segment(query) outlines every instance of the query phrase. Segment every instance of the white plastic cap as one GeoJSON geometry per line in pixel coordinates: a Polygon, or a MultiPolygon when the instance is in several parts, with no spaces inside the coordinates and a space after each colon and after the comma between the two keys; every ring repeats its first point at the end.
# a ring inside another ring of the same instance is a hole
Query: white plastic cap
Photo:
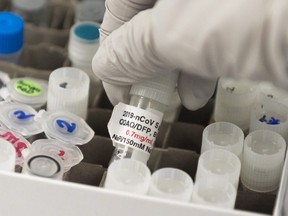
{"type": "Polygon", "coordinates": [[[148,167],[144,163],[131,159],[120,159],[122,160],[117,160],[110,164],[107,171],[107,174],[104,186],[105,188],[115,190],[143,195],[147,193],[151,177],[151,173],[148,167]]]}
{"type": "Polygon", "coordinates": [[[81,151],[78,147],[74,146],[69,146],[69,147],[65,144],[57,140],[47,139],[39,139],[32,143],[32,146],[31,151],[36,152],[45,152],[60,158],[62,160],[64,168],[64,172],[65,172],[69,171],[72,167],[80,163],[83,159],[83,155],[81,151]]]}
{"type": "Polygon", "coordinates": [[[279,103],[275,100],[263,100],[261,104],[255,104],[255,105],[251,111],[250,123],[249,132],[250,132],[261,129],[274,131],[278,133],[285,139],[286,143],[288,142],[288,107],[280,103],[279,103]]]}
{"type": "Polygon", "coordinates": [[[87,115],[88,104],[89,88],[90,80],[87,74],[81,70],[76,68],[70,67],[63,67],[55,70],[50,74],[49,79],[48,93],[47,104],[47,111],[67,111],[75,114],[84,119],[86,119],[87,115]]]}
{"type": "Polygon", "coordinates": [[[216,95],[215,107],[214,114],[214,118],[216,122],[221,121],[230,122],[235,124],[243,130],[247,130],[249,127],[250,114],[251,108],[254,102],[256,97],[256,93],[257,83],[252,82],[245,80],[236,80],[225,78],[220,78],[218,83],[216,95]]]}
{"type": "Polygon", "coordinates": [[[237,191],[233,185],[228,181],[217,180],[213,179],[206,178],[199,181],[196,180],[193,192],[192,198],[192,202],[195,203],[203,205],[218,207],[222,208],[233,209],[235,205],[237,193],[237,191]]]}
{"type": "Polygon", "coordinates": [[[242,155],[244,140],[244,134],[241,128],[240,128],[236,125],[232,123],[226,122],[215,122],[205,127],[205,128],[202,134],[202,142],[201,153],[214,148],[223,149],[227,150],[233,153],[241,159],[242,155]]]}
{"type": "Polygon", "coordinates": [[[175,71],[171,71],[173,72],[167,72],[167,75],[163,75],[155,77],[156,78],[149,79],[137,84],[132,85],[130,92],[130,95],[137,95],[152,99],[153,100],[157,101],[165,105],[169,105],[171,101],[171,97],[172,97],[175,91],[179,73],[175,71]]]}
{"type": "Polygon", "coordinates": [[[59,111],[50,111],[46,112],[42,109],[35,118],[35,120],[41,123],[44,132],[47,137],[51,139],[55,139],[61,141],[69,146],[82,145],[87,143],[94,137],[94,132],[84,120],[78,116],[74,114],[69,112],[59,111]]]}
{"type": "Polygon", "coordinates": [[[177,121],[181,110],[181,104],[182,106],[181,100],[179,94],[177,90],[175,90],[171,98],[170,104],[167,107],[164,113],[163,117],[163,121],[165,122],[172,123],[177,121]]]}
{"type": "Polygon", "coordinates": [[[35,176],[61,180],[63,177],[64,171],[63,164],[60,158],[55,156],[48,153],[35,152],[31,152],[27,158],[26,157],[25,162],[22,170],[22,174],[35,176]]]}
{"type": "Polygon", "coordinates": [[[8,82],[7,87],[11,100],[17,102],[29,105],[36,109],[46,104],[47,98],[48,82],[45,80],[32,78],[30,77],[25,77],[21,78],[15,78],[11,79],[9,83],[8,82]]]}
{"type": "Polygon", "coordinates": [[[286,145],[285,141],[282,136],[275,132],[266,130],[256,130],[248,135],[245,139],[244,144],[244,149],[242,162],[241,179],[243,185],[247,188],[254,191],[261,192],[268,192],[276,190],[278,188],[282,171],[286,149],[286,145]]]}
{"type": "Polygon", "coordinates": [[[167,199],[171,199],[179,201],[189,202],[191,200],[193,187],[193,181],[191,177],[185,172],[179,169],[173,168],[163,168],[154,172],[152,175],[148,191],[148,195],[167,199]]]}
{"type": "Polygon", "coordinates": [[[7,141],[3,139],[0,139],[0,170],[8,171],[13,172],[14,172],[15,168],[16,160],[16,153],[15,149],[12,145],[12,144],[7,141]]]}
{"type": "Polygon", "coordinates": [[[9,129],[17,132],[23,136],[27,137],[44,132],[40,123],[35,121],[34,118],[36,116],[37,112],[36,110],[31,107],[31,106],[14,102],[3,102],[1,103],[0,104],[0,120],[3,125],[7,128],[9,129]]]}
{"type": "Polygon", "coordinates": [[[220,149],[211,149],[201,154],[199,158],[196,176],[196,182],[203,181],[207,178],[212,179],[225,181],[226,180],[233,184],[236,190],[238,189],[239,177],[240,176],[241,164],[240,159],[234,154],[233,153],[226,150],[220,149]]]}

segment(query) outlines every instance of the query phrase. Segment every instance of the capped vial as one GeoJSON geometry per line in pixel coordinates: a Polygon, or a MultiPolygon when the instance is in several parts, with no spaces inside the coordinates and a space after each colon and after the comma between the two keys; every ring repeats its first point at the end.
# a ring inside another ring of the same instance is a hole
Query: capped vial
{"type": "Polygon", "coordinates": [[[178,72],[174,71],[169,73],[165,76],[156,77],[137,84],[132,85],[130,92],[131,97],[129,105],[120,103],[114,107],[108,126],[109,133],[115,147],[110,163],[117,159],[129,158],[141,161],[147,163],[153,148],[166,107],[170,104],[171,97],[175,91],[178,76],[178,72]]]}
{"type": "Polygon", "coordinates": [[[286,143],[282,136],[277,133],[273,131],[265,130],[257,130],[252,132],[245,138],[244,145],[241,174],[241,181],[245,188],[253,191],[260,192],[270,192],[275,190],[279,187],[284,161],[285,154],[286,150],[286,143]]]}
{"type": "Polygon", "coordinates": [[[249,127],[250,119],[250,114],[252,106],[255,101],[257,84],[253,82],[246,80],[237,80],[226,78],[220,78],[218,84],[217,88],[215,105],[214,114],[214,118],[216,122],[229,122],[235,124],[239,127],[245,132],[249,127]]]}
{"type": "Polygon", "coordinates": [[[89,77],[91,81],[96,82],[100,82],[100,81],[93,72],[91,63],[94,56],[99,47],[99,37],[100,33],[99,32],[100,24],[94,22],[88,21],[83,21],[85,22],[80,22],[73,25],[70,30],[68,46],[68,55],[73,67],[80,69],[86,73],[89,77]]]}
{"type": "Polygon", "coordinates": [[[285,140],[287,144],[288,140],[288,132],[287,134],[288,128],[288,107],[279,102],[275,100],[263,100],[262,103],[256,103],[252,109],[251,112],[250,123],[249,132],[253,132],[253,131],[261,129],[266,130],[270,130],[279,133],[285,140]]]}
{"type": "Polygon", "coordinates": [[[30,77],[24,77],[22,78],[15,78],[11,79],[9,83],[7,85],[7,91],[8,89],[7,97],[6,99],[10,98],[13,101],[24,104],[28,105],[36,109],[39,109],[45,105],[47,100],[48,84],[47,80],[38,79],[30,77]]]}
{"type": "Polygon", "coordinates": [[[50,74],[49,79],[48,93],[47,102],[47,111],[59,111],[70,112],[75,114],[84,119],[87,119],[89,90],[90,80],[87,74],[81,70],[77,68],[71,67],[63,67],[55,70],[50,74]]]}
{"type": "Polygon", "coordinates": [[[0,59],[1,61],[5,61],[17,63],[20,57],[23,48],[24,40],[24,20],[19,16],[13,13],[9,12],[0,12],[0,59]]]}

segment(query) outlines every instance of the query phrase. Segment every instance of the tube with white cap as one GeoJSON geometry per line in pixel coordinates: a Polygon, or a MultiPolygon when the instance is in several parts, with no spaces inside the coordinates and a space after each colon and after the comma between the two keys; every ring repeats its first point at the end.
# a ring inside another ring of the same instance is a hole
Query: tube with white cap
{"type": "Polygon", "coordinates": [[[174,71],[165,76],[161,76],[133,85],[130,91],[131,96],[129,105],[121,103],[115,106],[112,115],[108,124],[108,131],[115,147],[110,163],[117,159],[129,158],[141,161],[147,163],[162,120],[166,108],[170,103],[171,98],[175,91],[178,73],[174,71]]]}

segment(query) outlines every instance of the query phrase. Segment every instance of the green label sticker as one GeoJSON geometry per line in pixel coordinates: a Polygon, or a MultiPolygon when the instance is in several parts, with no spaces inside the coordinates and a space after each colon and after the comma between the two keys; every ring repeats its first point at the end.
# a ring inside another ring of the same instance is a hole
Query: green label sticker
{"type": "Polygon", "coordinates": [[[29,96],[37,96],[41,95],[43,90],[42,86],[37,83],[37,82],[29,80],[19,80],[15,82],[14,87],[16,91],[22,94],[29,96]]]}

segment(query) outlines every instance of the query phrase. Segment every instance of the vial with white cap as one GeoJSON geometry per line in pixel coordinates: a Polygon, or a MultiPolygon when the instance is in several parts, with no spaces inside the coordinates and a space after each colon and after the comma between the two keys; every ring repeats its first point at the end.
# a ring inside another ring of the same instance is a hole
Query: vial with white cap
{"type": "Polygon", "coordinates": [[[11,1],[12,11],[14,12],[21,16],[27,22],[29,22],[38,25],[42,21],[44,12],[46,7],[47,1],[48,0],[13,0],[11,1]]]}
{"type": "Polygon", "coordinates": [[[88,21],[92,21],[97,23],[101,23],[103,19],[105,11],[105,2],[102,0],[90,0],[86,1],[81,1],[77,3],[75,10],[75,23],[80,22],[88,21]]]}
{"type": "Polygon", "coordinates": [[[66,144],[58,140],[52,139],[41,139],[37,140],[32,143],[31,152],[43,152],[48,153],[55,156],[55,157],[59,157],[62,160],[63,164],[64,173],[68,171],[74,166],[80,163],[84,157],[81,151],[77,146],[73,146],[73,145],[69,146],[66,144]]]}
{"type": "Polygon", "coordinates": [[[5,61],[17,63],[20,57],[23,48],[24,40],[24,23],[23,19],[19,16],[13,13],[9,12],[0,12],[0,61],[5,61]]]}
{"type": "Polygon", "coordinates": [[[109,165],[104,185],[104,188],[112,190],[116,190],[126,192],[143,195],[147,194],[148,189],[151,177],[151,173],[149,169],[146,165],[141,162],[135,160],[129,159],[119,160],[115,161],[109,165]]]}
{"type": "Polygon", "coordinates": [[[283,167],[285,154],[286,150],[286,143],[283,137],[277,133],[273,131],[265,130],[257,130],[252,132],[245,138],[243,156],[242,160],[241,181],[245,188],[247,188],[250,190],[258,192],[271,192],[277,189],[279,186],[281,176],[283,167]]]}
{"type": "Polygon", "coordinates": [[[9,171],[9,172],[13,172],[15,171],[16,159],[16,153],[15,149],[12,144],[4,139],[0,139],[0,170],[9,171]]]}
{"type": "Polygon", "coordinates": [[[175,200],[177,201],[188,202],[191,200],[193,188],[193,181],[191,177],[185,172],[179,169],[167,167],[168,168],[162,168],[158,170],[153,173],[152,174],[148,191],[147,195],[151,196],[158,197],[175,200]]]}
{"type": "Polygon", "coordinates": [[[22,174],[34,176],[43,177],[53,179],[62,180],[64,172],[63,162],[62,162],[60,158],[52,154],[46,153],[36,152],[32,152],[25,158],[25,162],[24,165],[22,169],[22,174]]]}
{"type": "Polygon", "coordinates": [[[256,103],[251,111],[250,123],[249,132],[250,132],[261,129],[274,131],[278,133],[285,139],[286,143],[288,142],[288,110],[287,106],[286,106],[281,103],[276,101],[276,100],[267,99],[262,101],[262,103],[256,103]]]}
{"type": "Polygon", "coordinates": [[[95,82],[100,82],[93,72],[92,67],[92,60],[95,54],[99,47],[99,31],[100,25],[97,23],[89,21],[83,21],[85,22],[80,22],[73,25],[70,30],[68,46],[68,54],[70,61],[71,59],[72,66],[80,69],[87,73],[91,80],[95,82]]]}
{"type": "Polygon", "coordinates": [[[75,114],[84,119],[87,119],[89,90],[90,80],[87,74],[81,70],[77,68],[71,67],[63,67],[55,70],[50,74],[49,79],[48,89],[47,104],[47,111],[67,111],[75,114]]]}
{"type": "Polygon", "coordinates": [[[203,153],[208,150],[217,148],[220,149],[224,149],[230,151],[240,158],[241,160],[242,155],[244,139],[244,134],[241,128],[240,128],[236,125],[232,123],[226,122],[215,122],[206,126],[202,134],[202,140],[201,153],[203,153]]]}
{"type": "Polygon", "coordinates": [[[215,105],[214,114],[214,118],[216,122],[221,121],[234,123],[244,131],[248,130],[250,121],[250,114],[251,108],[255,100],[256,96],[256,92],[257,84],[253,82],[246,80],[236,80],[228,78],[220,78],[218,84],[217,88],[215,105]]]}
{"type": "Polygon", "coordinates": [[[108,124],[108,131],[115,147],[110,163],[119,159],[129,158],[141,161],[147,163],[155,141],[157,136],[158,131],[167,105],[169,105],[172,96],[175,90],[179,72],[173,71],[164,76],[156,77],[137,84],[132,85],[130,92],[131,97],[129,105],[121,103],[115,106],[108,124]]]}

